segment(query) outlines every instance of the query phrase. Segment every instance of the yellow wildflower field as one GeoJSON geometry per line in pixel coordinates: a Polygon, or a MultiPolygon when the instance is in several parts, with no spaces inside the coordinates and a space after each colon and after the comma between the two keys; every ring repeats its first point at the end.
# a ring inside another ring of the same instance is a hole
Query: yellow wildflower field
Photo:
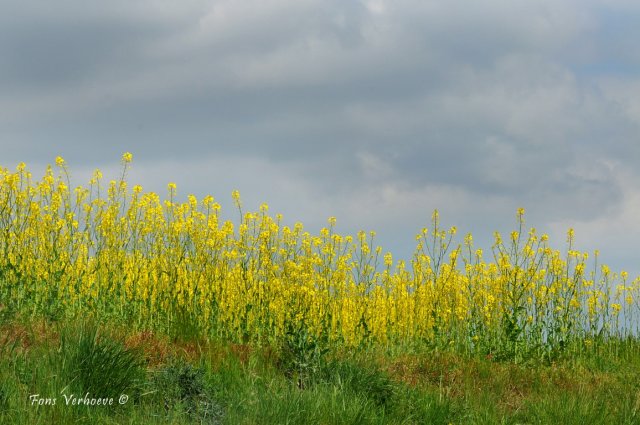
{"type": "Polygon", "coordinates": [[[587,341],[603,335],[626,335],[637,332],[640,282],[597,263],[597,251],[590,267],[587,254],[573,249],[573,230],[568,231],[565,252],[550,248],[547,236],[524,227],[524,209],[516,211],[516,230],[504,238],[497,232],[489,254],[473,245],[472,235],[466,235],[461,243],[456,242],[456,228],[441,229],[437,210],[433,213],[431,227],[418,231],[414,256],[408,261],[398,261],[373,244],[374,232],[347,236],[335,233],[335,217],[317,234],[309,234],[301,224],[286,226],[263,205],[256,212],[243,212],[239,192],[232,193],[242,218],[238,224],[220,219],[221,207],[211,195],[200,199],[190,194],[184,203],[176,201],[176,184],[169,183],[165,199],[138,186],[130,187],[125,177],[133,156],[126,152],[122,157],[122,175],[118,181],[103,182],[98,169],[87,186],[72,189],[65,159],[56,158],[56,169],[48,167],[43,178],[36,181],[23,163],[14,170],[0,169],[0,299],[4,308],[33,314],[74,317],[87,314],[117,319],[136,327],[165,330],[182,323],[202,336],[261,343],[280,340],[289,332],[304,329],[305,335],[332,345],[351,347],[374,344],[424,344],[456,347],[469,352],[495,350],[496,346],[513,353],[523,350],[557,350],[571,341],[587,341]]]}

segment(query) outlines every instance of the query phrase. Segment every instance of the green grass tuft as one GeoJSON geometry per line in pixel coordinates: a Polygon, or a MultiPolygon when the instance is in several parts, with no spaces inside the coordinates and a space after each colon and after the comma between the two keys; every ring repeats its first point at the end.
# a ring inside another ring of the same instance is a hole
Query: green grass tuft
{"type": "Polygon", "coordinates": [[[101,328],[92,322],[87,322],[71,328],[63,328],[61,335],[60,351],[58,360],[62,375],[67,383],[66,391],[82,396],[87,394],[91,396],[105,398],[117,398],[124,394],[131,396],[138,396],[145,375],[144,360],[138,350],[124,347],[124,342],[116,339],[111,335],[101,332],[101,328]]]}

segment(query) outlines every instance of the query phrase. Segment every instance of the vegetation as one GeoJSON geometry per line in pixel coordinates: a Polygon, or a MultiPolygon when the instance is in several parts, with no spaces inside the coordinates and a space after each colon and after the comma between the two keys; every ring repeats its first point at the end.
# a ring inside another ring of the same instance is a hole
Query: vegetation
{"type": "Polygon", "coordinates": [[[194,424],[565,424],[640,424],[640,345],[634,341],[613,341],[592,354],[548,364],[517,364],[513,362],[498,362],[485,356],[472,356],[432,350],[394,352],[377,350],[335,351],[317,358],[308,369],[301,387],[296,363],[282,360],[289,355],[269,347],[198,341],[172,341],[169,337],[121,328],[85,325],[81,322],[14,319],[4,321],[0,329],[0,423],[21,424],[194,424]],[[68,368],[68,362],[75,357],[64,348],[67,338],[92,340],[97,335],[103,350],[88,350],[87,358],[108,363],[115,357],[131,359],[120,369],[94,368],[91,385],[116,381],[126,384],[115,394],[107,387],[88,394],[88,400],[102,398],[107,403],[84,405],[85,389],[72,388],[82,374],[82,368],[68,368]],[[141,360],[143,373],[139,375],[141,360]]]}
{"type": "Polygon", "coordinates": [[[359,232],[355,237],[336,234],[334,218],[315,236],[298,224],[288,228],[263,205],[258,212],[244,212],[238,192],[232,193],[240,216],[239,224],[220,219],[220,205],[210,196],[178,202],[175,184],[169,183],[167,199],[127,183],[126,176],[132,157],[125,153],[121,178],[104,186],[98,169],[87,187],[70,188],[70,177],[64,159],[56,158],[57,174],[51,166],[37,182],[21,163],[14,172],[0,167],[0,412],[0,423],[148,423],[149,419],[163,423],[640,423],[639,347],[640,281],[598,264],[597,256],[575,250],[573,230],[568,230],[566,252],[550,248],[547,236],[524,228],[524,209],[517,210],[517,229],[504,239],[497,232],[489,260],[468,234],[460,244],[455,241],[456,227],[444,231],[435,210],[430,229],[420,230],[411,262],[397,261],[374,245],[374,233],[359,232]]]}

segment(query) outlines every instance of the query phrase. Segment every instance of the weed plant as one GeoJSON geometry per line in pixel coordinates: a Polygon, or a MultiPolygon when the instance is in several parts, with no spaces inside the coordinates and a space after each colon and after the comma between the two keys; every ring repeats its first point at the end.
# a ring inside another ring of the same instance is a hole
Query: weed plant
{"type": "Polygon", "coordinates": [[[210,386],[207,382],[204,368],[195,366],[177,357],[161,368],[153,372],[151,383],[152,390],[147,394],[155,393],[152,399],[156,400],[158,404],[164,406],[166,413],[165,418],[177,418],[181,416],[187,422],[206,424],[219,424],[223,416],[223,410],[217,401],[213,398],[210,386]]]}

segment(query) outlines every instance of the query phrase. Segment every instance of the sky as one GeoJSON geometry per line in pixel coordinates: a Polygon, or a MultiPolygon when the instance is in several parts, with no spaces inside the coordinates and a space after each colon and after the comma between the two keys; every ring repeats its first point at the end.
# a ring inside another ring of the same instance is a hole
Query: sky
{"type": "Polygon", "coordinates": [[[575,228],[575,249],[601,252],[601,260],[634,276],[640,275],[640,94],[640,2],[628,0],[488,0],[484,1],[386,0],[187,0],[38,1],[0,2],[0,166],[13,168],[23,160],[36,177],[59,155],[67,160],[74,180],[85,184],[96,167],[108,177],[117,178],[122,153],[130,151],[134,158],[128,181],[165,195],[167,182],[176,182],[179,194],[213,195],[233,219],[232,190],[239,189],[247,211],[267,202],[272,213],[283,213],[285,223],[301,222],[313,233],[335,215],[338,233],[376,230],[376,242],[399,259],[409,260],[415,246],[415,234],[429,225],[433,209],[439,209],[442,226],[457,226],[461,238],[470,231],[477,246],[490,253],[493,231],[507,233],[516,228],[516,208],[525,207],[526,226],[549,234],[551,247],[565,250],[567,228],[575,228]]]}

